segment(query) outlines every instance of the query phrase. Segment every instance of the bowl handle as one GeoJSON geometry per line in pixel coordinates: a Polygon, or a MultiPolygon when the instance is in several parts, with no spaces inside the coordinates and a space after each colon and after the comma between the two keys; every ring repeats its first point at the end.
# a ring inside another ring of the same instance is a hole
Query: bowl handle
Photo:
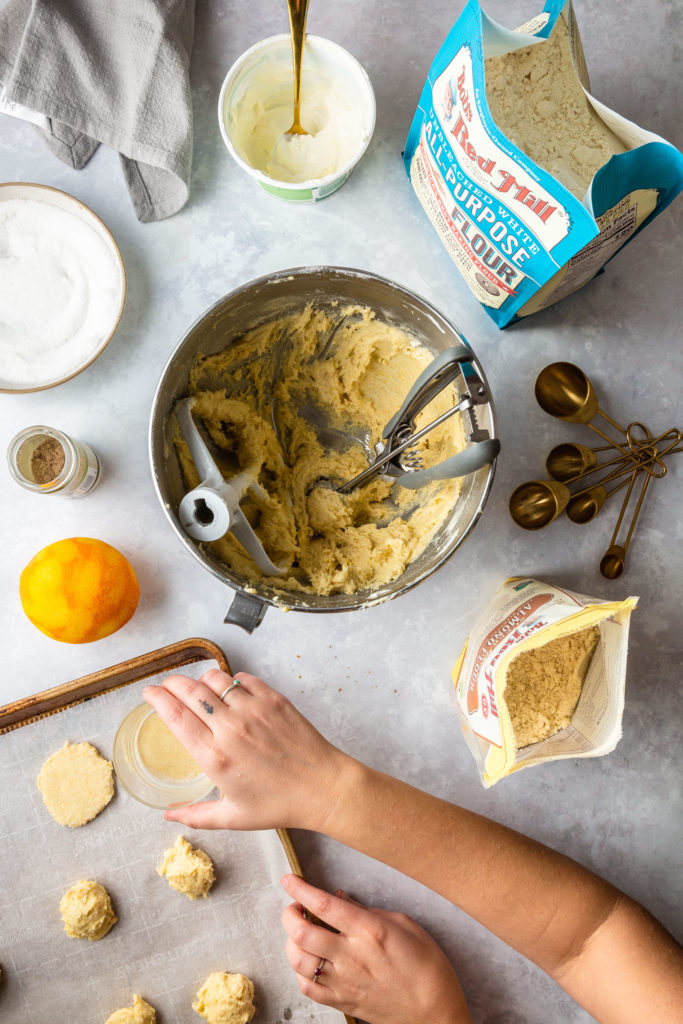
{"type": "Polygon", "coordinates": [[[237,591],[224,619],[224,623],[237,625],[250,634],[261,622],[267,610],[267,604],[256,597],[237,591]]]}

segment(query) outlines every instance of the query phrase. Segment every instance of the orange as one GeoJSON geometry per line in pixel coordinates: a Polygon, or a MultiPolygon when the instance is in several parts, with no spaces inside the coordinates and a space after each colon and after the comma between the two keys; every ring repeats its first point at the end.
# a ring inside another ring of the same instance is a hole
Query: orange
{"type": "Polygon", "coordinates": [[[136,576],[129,562],[117,549],[102,541],[91,538],[78,537],[58,541],[40,550],[23,570],[20,579],[20,598],[24,612],[37,628],[52,639],[74,644],[87,643],[104,638],[122,627],[134,615],[139,599],[139,588],[136,576]]]}

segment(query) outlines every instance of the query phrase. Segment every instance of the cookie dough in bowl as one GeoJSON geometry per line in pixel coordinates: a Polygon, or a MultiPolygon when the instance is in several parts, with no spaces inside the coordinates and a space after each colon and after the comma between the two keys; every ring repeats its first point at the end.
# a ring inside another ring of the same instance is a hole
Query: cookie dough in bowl
{"type": "MultiPolygon", "coordinates": [[[[187,549],[212,573],[239,591],[226,620],[254,629],[269,603],[289,610],[334,611],[357,609],[392,598],[426,578],[454,552],[475,525],[491,487],[493,464],[459,479],[439,481],[411,491],[382,476],[344,495],[335,489],[369,466],[386,425],[400,407],[415,380],[436,355],[465,340],[431,304],[391,282],[360,271],[324,267],[294,269],[256,280],[222,299],[191,328],[170,359],[156,392],[150,427],[151,460],[155,485],[167,518],[187,549]],[[175,414],[179,401],[192,399],[192,417],[227,481],[243,471],[254,476],[256,495],[246,492],[239,505],[270,559],[284,570],[281,576],[264,576],[231,533],[209,543],[192,540],[179,524],[179,502],[200,480],[175,414]]],[[[436,465],[483,436],[496,438],[493,407],[488,394],[473,416],[458,413],[423,439],[419,451],[425,466],[436,465]]],[[[458,376],[418,418],[418,426],[432,422],[438,412],[453,406],[465,389],[465,377],[458,376]]],[[[463,365],[485,384],[484,372],[474,354],[463,365]]]]}
{"type": "MultiPolygon", "coordinates": [[[[379,437],[421,371],[433,360],[429,349],[401,328],[381,321],[369,307],[353,305],[325,311],[310,303],[301,310],[262,324],[215,356],[197,356],[190,372],[189,392],[194,398],[192,416],[203,424],[220,455],[225,456],[225,476],[251,470],[264,492],[263,500],[242,505],[270,558],[288,568],[285,579],[269,578],[260,571],[231,531],[210,545],[214,555],[252,584],[264,580],[284,591],[307,591],[323,596],[371,591],[396,579],[423,550],[454,507],[461,485],[460,479],[435,482],[417,492],[394,487],[392,480],[378,478],[346,495],[334,489],[367,468],[371,441],[379,437]]],[[[465,447],[464,428],[457,415],[426,436],[420,452],[425,465],[436,465],[465,447]]],[[[179,434],[175,444],[188,490],[201,482],[186,443],[179,434]]],[[[454,390],[449,387],[417,418],[418,429],[454,405],[454,390]]]]}

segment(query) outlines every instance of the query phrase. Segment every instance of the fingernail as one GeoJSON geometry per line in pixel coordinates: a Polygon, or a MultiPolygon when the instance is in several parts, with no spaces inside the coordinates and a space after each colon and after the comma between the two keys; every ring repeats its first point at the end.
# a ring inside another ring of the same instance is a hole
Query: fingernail
{"type": "Polygon", "coordinates": [[[289,874],[283,875],[280,881],[282,886],[287,889],[291,882],[292,876],[290,872],[289,874]]]}

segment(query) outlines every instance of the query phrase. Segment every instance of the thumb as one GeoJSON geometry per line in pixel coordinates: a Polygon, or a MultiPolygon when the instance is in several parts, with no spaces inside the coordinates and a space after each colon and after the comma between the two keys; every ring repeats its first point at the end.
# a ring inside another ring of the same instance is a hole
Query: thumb
{"type": "Polygon", "coordinates": [[[223,798],[216,800],[201,802],[187,806],[168,809],[164,815],[166,820],[180,823],[194,829],[219,829],[229,827],[227,810],[223,798]]]}

